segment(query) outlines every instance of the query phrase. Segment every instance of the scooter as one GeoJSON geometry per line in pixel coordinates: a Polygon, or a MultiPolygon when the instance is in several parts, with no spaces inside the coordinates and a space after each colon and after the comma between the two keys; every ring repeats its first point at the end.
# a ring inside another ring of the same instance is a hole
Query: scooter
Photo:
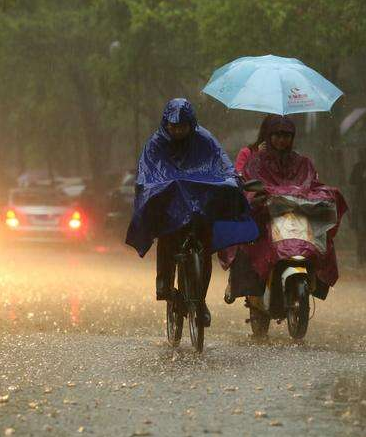
{"type": "MultiPolygon", "coordinates": [[[[250,311],[250,317],[247,321],[251,326],[254,336],[261,337],[267,335],[271,318],[279,323],[286,319],[290,336],[295,339],[302,339],[306,334],[308,326],[310,309],[309,300],[316,287],[316,277],[314,265],[314,259],[307,259],[303,256],[293,256],[288,259],[280,260],[273,268],[266,282],[264,296],[246,296],[246,305],[250,311]]],[[[279,196],[266,199],[266,205],[276,213],[271,216],[272,241],[282,241],[288,239],[304,240],[315,245],[322,241],[326,241],[326,232],[332,225],[331,215],[325,215],[326,207],[332,215],[332,209],[326,205],[320,205],[317,210],[321,214],[316,217],[316,232],[314,232],[314,223],[310,224],[311,218],[298,209],[289,209],[284,197],[279,196]],[[324,224],[319,222],[327,217],[324,224]]],[[[266,197],[263,185],[260,181],[250,181],[244,184],[244,189],[266,197]]]]}
{"type": "Polygon", "coordinates": [[[246,306],[249,307],[250,315],[249,321],[255,337],[262,337],[267,335],[271,318],[280,323],[287,318],[288,329],[290,336],[295,339],[300,339],[304,337],[307,331],[310,311],[309,300],[315,281],[315,274],[310,261],[301,256],[294,256],[289,259],[280,261],[273,269],[267,281],[265,292],[263,297],[249,296],[246,300],[246,306]]]}

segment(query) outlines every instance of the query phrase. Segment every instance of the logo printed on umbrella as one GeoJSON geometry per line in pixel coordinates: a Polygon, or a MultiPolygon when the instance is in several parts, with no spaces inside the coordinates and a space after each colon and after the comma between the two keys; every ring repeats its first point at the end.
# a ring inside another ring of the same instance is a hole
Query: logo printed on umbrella
{"type": "Polygon", "coordinates": [[[289,105],[293,105],[300,104],[308,106],[314,105],[314,101],[313,100],[309,98],[308,94],[304,93],[301,93],[301,89],[300,89],[296,87],[290,89],[291,94],[288,95],[289,101],[289,105]]]}
{"type": "Polygon", "coordinates": [[[289,97],[290,101],[292,99],[296,100],[301,99],[307,99],[308,97],[308,95],[306,94],[301,94],[300,89],[295,87],[290,90],[291,94],[289,97]]]}

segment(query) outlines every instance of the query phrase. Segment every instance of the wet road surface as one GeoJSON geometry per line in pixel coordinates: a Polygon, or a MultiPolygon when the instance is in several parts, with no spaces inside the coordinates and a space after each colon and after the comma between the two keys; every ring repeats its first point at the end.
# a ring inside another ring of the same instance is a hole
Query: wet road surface
{"type": "Polygon", "coordinates": [[[249,315],[240,300],[229,306],[222,299],[227,274],[215,267],[208,300],[213,318],[212,327],[207,330],[204,353],[200,356],[194,353],[190,345],[186,327],[181,347],[173,351],[165,341],[165,305],[154,300],[154,260],[152,256],[141,261],[128,247],[110,251],[103,247],[82,252],[46,247],[19,247],[9,250],[2,247],[0,254],[0,435],[29,436],[76,436],[81,434],[99,436],[204,436],[208,435],[239,436],[293,436],[366,436],[366,316],[365,273],[342,263],[342,279],[326,302],[316,301],[316,311],[304,343],[297,344],[290,341],[285,324],[271,327],[269,340],[260,344],[251,338],[249,326],[244,321],[249,315]]]}

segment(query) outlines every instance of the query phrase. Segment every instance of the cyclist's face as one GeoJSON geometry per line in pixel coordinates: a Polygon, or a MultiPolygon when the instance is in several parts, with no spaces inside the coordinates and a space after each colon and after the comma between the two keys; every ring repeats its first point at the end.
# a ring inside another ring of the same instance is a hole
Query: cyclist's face
{"type": "Polygon", "coordinates": [[[271,138],[271,144],[275,149],[279,151],[283,151],[291,147],[293,139],[293,134],[290,132],[283,131],[279,131],[274,133],[273,133],[270,138],[271,138]]]}
{"type": "Polygon", "coordinates": [[[184,139],[189,135],[191,131],[191,127],[189,123],[188,122],[180,123],[172,123],[168,122],[167,129],[169,134],[173,140],[180,141],[184,139]]]}

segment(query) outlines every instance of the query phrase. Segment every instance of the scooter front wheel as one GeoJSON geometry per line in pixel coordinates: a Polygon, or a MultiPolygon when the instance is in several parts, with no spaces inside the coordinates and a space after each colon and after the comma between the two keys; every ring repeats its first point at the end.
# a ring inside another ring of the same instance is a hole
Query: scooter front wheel
{"type": "Polygon", "coordinates": [[[287,279],[290,281],[288,285],[287,293],[288,305],[287,312],[288,330],[291,337],[295,339],[302,339],[306,334],[308,326],[310,309],[309,304],[309,295],[307,277],[295,275],[294,277],[287,279]]]}

